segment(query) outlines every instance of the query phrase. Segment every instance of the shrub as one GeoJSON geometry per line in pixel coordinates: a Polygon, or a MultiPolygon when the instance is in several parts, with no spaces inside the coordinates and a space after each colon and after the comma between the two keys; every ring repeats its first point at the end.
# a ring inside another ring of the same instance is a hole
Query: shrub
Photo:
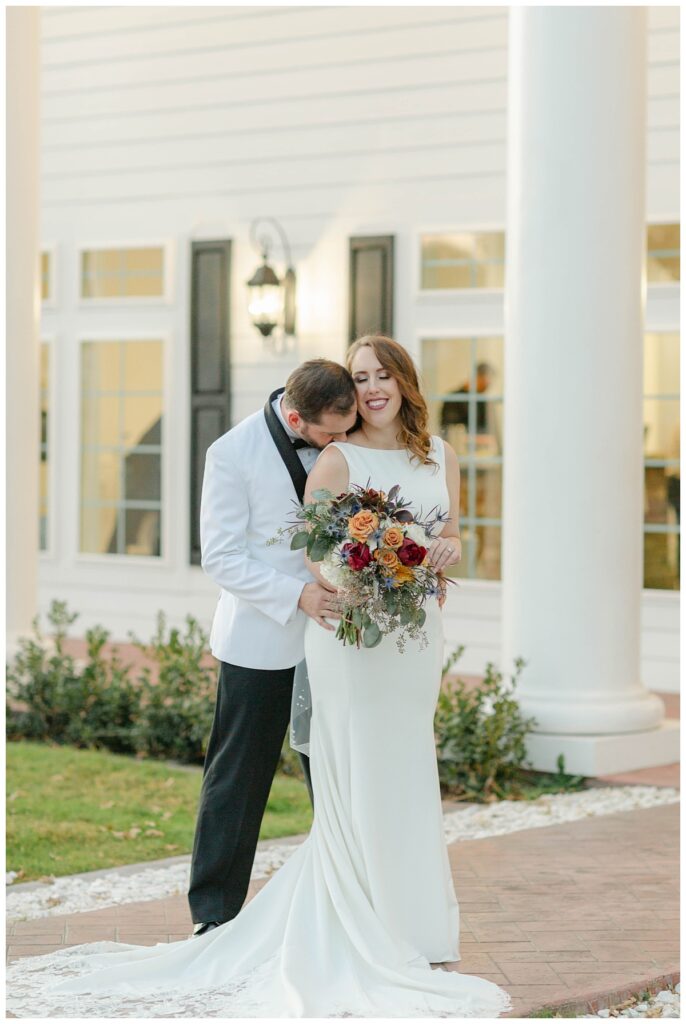
{"type": "MultiPolygon", "coordinates": [[[[513,694],[525,662],[517,658],[511,684],[503,682],[503,676],[491,663],[487,663],[485,679],[476,687],[469,687],[460,679],[447,683],[439,698],[434,722],[440,781],[452,794],[484,800],[491,800],[506,795],[507,788],[527,766],[525,738],[536,722],[533,718],[525,719],[513,694]]],[[[460,647],[444,665],[444,676],[462,654],[465,647],[460,647]]]]}
{"type": "Polygon", "coordinates": [[[133,730],[136,749],[142,755],[160,758],[165,757],[188,763],[202,763],[213,718],[216,687],[216,670],[202,664],[207,652],[208,638],[196,620],[187,615],[185,633],[173,627],[166,636],[166,619],[161,611],[158,616],[156,633],[149,644],[143,644],[133,638],[136,644],[156,666],[155,678],[148,667],[142,669],[139,677],[140,695],[140,710],[133,730]]]}
{"type": "Polygon", "coordinates": [[[18,656],[8,669],[7,732],[11,739],[49,740],[78,747],[106,747],[116,752],[129,753],[133,751],[131,729],[138,703],[136,692],[128,677],[128,670],[114,653],[107,659],[102,652],[110,634],[98,626],[86,632],[88,659],[83,668],[64,649],[68,628],[78,616],[69,612],[64,602],[53,601],[47,617],[53,629],[52,644],[48,645],[40,631],[38,617],[33,621],[34,636],[20,639],[18,656]]]}

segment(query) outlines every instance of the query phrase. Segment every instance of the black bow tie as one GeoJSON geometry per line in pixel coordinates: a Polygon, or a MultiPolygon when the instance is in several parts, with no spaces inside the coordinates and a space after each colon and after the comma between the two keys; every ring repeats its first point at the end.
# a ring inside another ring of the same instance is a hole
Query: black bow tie
{"type": "Polygon", "coordinates": [[[311,447],[311,444],[307,441],[301,438],[297,438],[292,441],[292,445],[293,449],[297,450],[302,448],[311,447]]]}

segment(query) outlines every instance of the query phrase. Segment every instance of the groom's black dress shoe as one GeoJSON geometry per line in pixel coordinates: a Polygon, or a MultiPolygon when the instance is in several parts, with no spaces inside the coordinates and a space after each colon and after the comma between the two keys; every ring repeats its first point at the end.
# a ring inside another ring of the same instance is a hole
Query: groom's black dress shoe
{"type": "Polygon", "coordinates": [[[222,922],[214,921],[209,921],[211,922],[198,923],[194,929],[193,935],[194,937],[206,934],[208,932],[220,926],[222,922]]]}

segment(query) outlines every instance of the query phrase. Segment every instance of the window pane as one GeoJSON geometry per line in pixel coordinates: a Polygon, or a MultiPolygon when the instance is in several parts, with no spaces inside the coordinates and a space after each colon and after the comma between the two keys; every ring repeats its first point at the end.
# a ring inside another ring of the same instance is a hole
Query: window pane
{"type": "Polygon", "coordinates": [[[83,507],[81,515],[81,527],[80,550],[85,553],[115,553],[119,550],[118,545],[118,511],[116,507],[95,508],[83,507]]]}
{"type": "Polygon", "coordinates": [[[647,225],[647,279],[649,283],[667,283],[680,280],[680,224],[675,224],[647,225]]]}
{"type": "Polygon", "coordinates": [[[680,507],[679,492],[680,478],[679,467],[659,466],[645,466],[644,473],[644,511],[646,524],[662,524],[678,528],[680,507]]]}
{"type": "Polygon", "coordinates": [[[644,393],[648,395],[671,394],[680,394],[680,337],[678,332],[666,333],[649,333],[645,335],[644,346],[644,393]]]}
{"type": "Polygon", "coordinates": [[[124,368],[123,372],[124,388],[127,393],[150,390],[150,381],[162,381],[162,350],[158,341],[135,341],[125,343],[121,346],[124,368]]]}
{"type": "Polygon", "coordinates": [[[108,504],[115,503],[121,498],[121,481],[122,461],[119,452],[104,452],[96,448],[84,450],[82,457],[82,498],[85,503],[95,502],[108,504]]]}
{"type": "Polygon", "coordinates": [[[429,408],[431,432],[442,436],[459,452],[461,472],[460,507],[460,530],[463,541],[463,560],[451,574],[471,578],[500,579],[500,525],[485,523],[481,520],[500,520],[502,512],[502,418],[503,344],[500,336],[425,339],[422,344],[422,368],[423,388],[429,408]]]}
{"type": "Polygon", "coordinates": [[[51,257],[49,252],[41,252],[41,297],[42,301],[48,301],[51,297],[51,257]]]}
{"type": "Polygon", "coordinates": [[[138,500],[150,500],[159,502],[161,498],[161,454],[153,454],[133,452],[124,457],[125,499],[138,500]]]}
{"type": "Polygon", "coordinates": [[[82,362],[83,386],[85,391],[118,391],[121,386],[121,358],[122,344],[117,342],[86,342],[84,346],[82,362]]]}
{"type": "Polygon", "coordinates": [[[644,535],[644,579],[643,584],[645,588],[658,589],[678,590],[680,585],[679,581],[680,563],[680,534],[675,532],[665,533],[652,533],[646,531],[644,535]]]}
{"type": "Polygon", "coordinates": [[[422,353],[423,378],[429,411],[431,432],[444,436],[460,455],[477,454],[484,457],[502,455],[503,423],[502,402],[499,397],[502,393],[502,338],[498,337],[475,338],[428,339],[423,342],[422,353]]]}
{"type": "Polygon", "coordinates": [[[421,242],[421,285],[423,289],[477,288],[492,287],[501,289],[504,285],[505,253],[505,232],[466,232],[453,234],[423,235],[421,242]]]}
{"type": "Polygon", "coordinates": [[[160,556],[160,511],[128,509],[125,514],[125,540],[126,554],[144,556],[160,556]]]}
{"type": "Polygon", "coordinates": [[[643,419],[644,453],[646,458],[655,459],[673,459],[679,457],[679,408],[680,404],[678,399],[645,399],[643,405],[644,410],[643,419]]]}
{"type": "Polygon", "coordinates": [[[161,395],[146,396],[124,397],[122,404],[124,416],[123,441],[127,447],[132,447],[142,444],[160,444],[161,406],[161,395]]]}
{"type": "MultiPolygon", "coordinates": [[[[644,398],[643,409],[644,456],[649,463],[644,468],[644,587],[679,590],[680,544],[680,402],[678,398],[660,397],[680,394],[680,357],[678,332],[655,332],[644,335],[644,393],[654,397],[644,398]]],[[[666,244],[671,240],[663,237],[657,241],[666,244]]]]}
{"type": "Polygon", "coordinates": [[[143,247],[139,248],[83,251],[81,255],[81,293],[83,298],[148,297],[161,297],[164,293],[164,253],[162,247],[143,247]]]}
{"type": "Polygon", "coordinates": [[[157,341],[127,341],[123,342],[85,342],[82,346],[82,376],[84,391],[82,398],[81,519],[81,551],[103,553],[160,555],[161,483],[162,389],[162,343],[157,341]],[[144,501],[149,508],[131,508],[130,504],[144,501]]]}
{"type": "Polygon", "coordinates": [[[474,525],[464,524],[461,529],[462,549],[462,561],[456,566],[450,567],[445,574],[449,577],[459,579],[476,578],[497,580],[501,579],[501,528],[497,526],[474,525]]]}
{"type": "Polygon", "coordinates": [[[461,517],[496,519],[500,519],[502,507],[502,467],[498,465],[492,466],[465,463],[460,466],[461,473],[460,494],[461,517]]]}

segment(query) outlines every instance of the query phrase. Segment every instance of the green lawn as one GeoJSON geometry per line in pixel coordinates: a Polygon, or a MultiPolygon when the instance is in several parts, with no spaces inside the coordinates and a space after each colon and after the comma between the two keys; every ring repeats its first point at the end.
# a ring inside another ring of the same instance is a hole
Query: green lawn
{"type": "MultiPolygon", "coordinates": [[[[16,741],[7,745],[7,870],[23,871],[22,881],[49,875],[56,876],[174,856],[191,851],[202,772],[172,768],[154,761],[141,761],[113,754],[16,741]]],[[[278,775],[274,781],[260,835],[264,839],[308,832],[311,822],[311,809],[305,784],[296,779],[278,775]]]]}

